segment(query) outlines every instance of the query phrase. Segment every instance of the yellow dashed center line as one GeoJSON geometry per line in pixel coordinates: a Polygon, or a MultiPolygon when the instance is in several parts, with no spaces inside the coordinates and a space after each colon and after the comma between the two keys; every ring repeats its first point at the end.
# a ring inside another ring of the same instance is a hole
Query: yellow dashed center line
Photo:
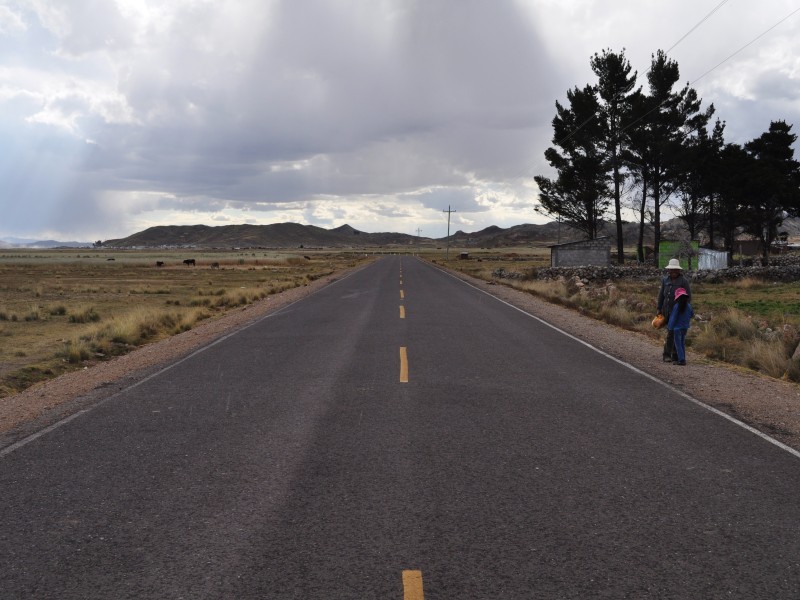
{"type": "Polygon", "coordinates": [[[407,353],[407,347],[400,347],[400,383],[407,383],[409,380],[409,371],[407,353]]]}
{"type": "Polygon", "coordinates": [[[400,290],[400,298],[403,299],[404,299],[404,291],[402,290],[400,290]]]}
{"type": "Polygon", "coordinates": [[[422,574],[420,570],[404,570],[402,573],[404,592],[404,600],[424,600],[422,574]]]}
{"type": "Polygon", "coordinates": [[[400,311],[400,318],[403,319],[405,318],[405,309],[403,305],[402,305],[399,307],[400,311]]]}

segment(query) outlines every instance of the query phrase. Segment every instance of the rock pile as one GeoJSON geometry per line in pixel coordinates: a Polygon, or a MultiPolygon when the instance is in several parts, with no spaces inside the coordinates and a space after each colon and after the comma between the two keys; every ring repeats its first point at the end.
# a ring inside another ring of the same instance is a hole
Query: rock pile
{"type": "Polygon", "coordinates": [[[777,282],[789,282],[800,281],[800,265],[774,266],[772,265],[768,267],[754,266],[748,267],[731,267],[726,269],[698,271],[691,273],[691,280],[712,283],[720,283],[726,281],[734,281],[749,278],[777,282]]]}
{"type": "Polygon", "coordinates": [[[559,267],[541,268],[535,271],[535,278],[542,280],[577,279],[586,283],[598,281],[606,281],[618,279],[657,279],[660,272],[652,266],[646,266],[638,265],[617,265],[574,267],[559,267]]]}
{"type": "MultiPolygon", "coordinates": [[[[504,279],[577,280],[588,283],[621,279],[657,280],[663,275],[663,271],[650,266],[636,265],[609,265],[603,266],[568,267],[551,267],[519,271],[499,268],[492,272],[493,278],[504,279]]],[[[749,278],[777,282],[791,282],[800,281],[800,261],[781,261],[782,264],[772,264],[768,267],[756,266],[736,266],[724,269],[695,271],[687,273],[692,281],[718,283],[749,278]]]]}

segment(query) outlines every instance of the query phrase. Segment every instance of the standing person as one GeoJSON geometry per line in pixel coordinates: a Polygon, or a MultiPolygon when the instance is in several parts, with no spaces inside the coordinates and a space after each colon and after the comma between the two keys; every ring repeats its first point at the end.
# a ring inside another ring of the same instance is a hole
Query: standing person
{"type": "MultiPolygon", "coordinates": [[[[658,313],[669,319],[671,315],[675,299],[675,293],[678,288],[683,288],[687,296],[687,301],[691,303],[691,290],[688,278],[684,276],[679,260],[675,258],[671,259],[666,267],[666,274],[662,279],[661,286],[658,297],[658,313]]],[[[667,336],[663,351],[663,361],[668,362],[677,360],[677,355],[675,349],[673,332],[668,329],[667,336]]]]}
{"type": "Polygon", "coordinates": [[[668,331],[673,334],[675,351],[677,355],[677,365],[686,365],[685,342],[687,333],[690,326],[690,321],[694,314],[693,309],[688,300],[688,292],[683,288],[679,288],[675,291],[674,300],[674,305],[667,325],[668,331]]]}

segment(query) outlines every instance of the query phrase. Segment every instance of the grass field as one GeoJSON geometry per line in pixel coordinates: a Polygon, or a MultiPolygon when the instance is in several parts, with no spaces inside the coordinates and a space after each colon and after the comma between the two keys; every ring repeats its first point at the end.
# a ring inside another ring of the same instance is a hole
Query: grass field
{"type": "Polygon", "coordinates": [[[364,255],[307,251],[303,253],[254,251],[241,252],[137,251],[91,251],[83,250],[0,250],[0,398],[18,392],[37,382],[83,366],[90,361],[102,360],[127,352],[136,347],[191,328],[199,321],[217,316],[232,308],[248,304],[284,290],[304,285],[316,279],[355,265],[367,259],[364,255]],[[183,264],[184,258],[194,258],[197,264],[193,267],[183,264]]]}

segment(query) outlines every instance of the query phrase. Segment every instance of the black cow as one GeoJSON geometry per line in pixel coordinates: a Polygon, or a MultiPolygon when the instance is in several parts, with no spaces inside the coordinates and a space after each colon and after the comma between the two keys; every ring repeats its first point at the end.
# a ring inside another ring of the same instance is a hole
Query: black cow
{"type": "Polygon", "coordinates": [[[157,261],[156,264],[157,267],[163,267],[165,263],[162,261],[157,261]]]}
{"type": "Polygon", "coordinates": [[[197,264],[196,263],[195,259],[184,259],[183,262],[185,265],[190,266],[194,266],[197,264]]]}

